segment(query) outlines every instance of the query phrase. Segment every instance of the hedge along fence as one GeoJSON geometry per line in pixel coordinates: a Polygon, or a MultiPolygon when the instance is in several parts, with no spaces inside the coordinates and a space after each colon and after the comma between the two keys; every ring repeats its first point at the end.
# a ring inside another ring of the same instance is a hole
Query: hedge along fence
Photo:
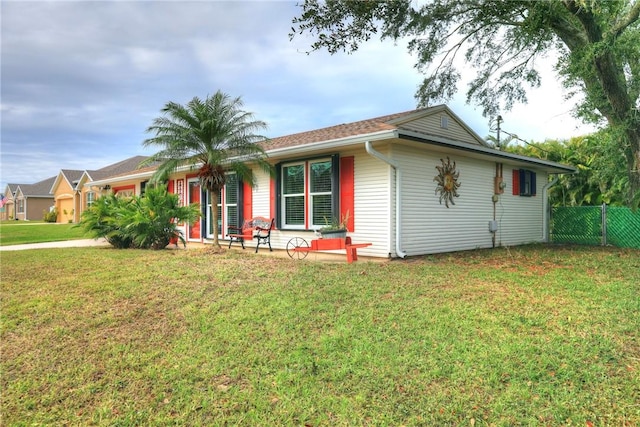
{"type": "Polygon", "coordinates": [[[568,243],[594,245],[611,245],[619,247],[628,247],[640,249],[640,210],[635,212],[628,208],[622,207],[609,207],[604,204],[600,206],[560,207],[551,208],[550,237],[552,243],[568,243]]]}

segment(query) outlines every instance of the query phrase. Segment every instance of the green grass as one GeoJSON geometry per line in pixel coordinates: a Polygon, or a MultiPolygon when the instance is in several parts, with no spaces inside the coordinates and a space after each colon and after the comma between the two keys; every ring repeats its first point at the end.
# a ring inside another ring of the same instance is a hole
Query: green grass
{"type": "Polygon", "coordinates": [[[89,238],[82,229],[74,227],[74,224],[62,224],[34,222],[16,221],[5,221],[0,224],[0,246],[14,245],[19,244],[45,242],[71,240],[89,238]]]}
{"type": "Polygon", "coordinates": [[[640,426],[640,252],[629,249],[533,246],[451,254],[389,262],[325,263],[272,258],[246,251],[217,255],[205,250],[151,252],[102,248],[2,252],[1,375],[3,425],[290,425],[294,426],[389,425],[509,425],[640,426]]]}

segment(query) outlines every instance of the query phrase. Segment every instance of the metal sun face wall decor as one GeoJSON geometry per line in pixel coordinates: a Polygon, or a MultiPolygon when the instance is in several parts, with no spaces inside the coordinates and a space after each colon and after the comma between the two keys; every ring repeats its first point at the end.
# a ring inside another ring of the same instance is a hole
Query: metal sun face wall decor
{"type": "Polygon", "coordinates": [[[455,206],[454,197],[459,197],[457,190],[460,186],[459,177],[459,173],[456,169],[456,165],[455,161],[451,162],[448,156],[446,162],[440,158],[442,165],[436,167],[438,174],[434,177],[434,181],[437,183],[436,187],[435,194],[439,194],[439,201],[441,205],[444,199],[445,207],[449,208],[449,203],[455,206]]]}

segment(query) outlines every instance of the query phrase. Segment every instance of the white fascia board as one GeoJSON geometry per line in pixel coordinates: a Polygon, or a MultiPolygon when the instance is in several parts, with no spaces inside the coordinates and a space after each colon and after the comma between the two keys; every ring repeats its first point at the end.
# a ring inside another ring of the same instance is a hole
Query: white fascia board
{"type": "Polygon", "coordinates": [[[465,151],[500,159],[505,159],[521,163],[526,163],[543,168],[550,173],[574,173],[578,171],[575,167],[555,162],[521,155],[498,150],[490,147],[472,145],[468,143],[460,142],[432,135],[427,135],[416,132],[405,130],[399,130],[399,137],[405,139],[438,146],[446,147],[458,150],[465,151]]]}
{"type": "Polygon", "coordinates": [[[115,183],[143,178],[149,178],[153,175],[155,171],[148,171],[142,173],[126,175],[113,178],[109,178],[101,180],[94,181],[90,181],[84,184],[84,187],[101,186],[109,184],[110,185],[115,183]]]}
{"type": "Polygon", "coordinates": [[[266,151],[269,157],[280,157],[304,154],[320,150],[336,149],[361,144],[367,141],[377,141],[398,138],[397,130],[385,130],[372,133],[363,134],[325,141],[318,142],[289,147],[280,148],[266,151]]]}
{"type": "MultiPolygon", "coordinates": [[[[106,178],[101,180],[91,181],[84,184],[84,187],[99,186],[132,180],[148,178],[151,178],[156,171],[155,170],[137,173],[133,173],[126,175],[119,176],[111,178],[106,178]]],[[[178,173],[188,171],[192,169],[192,166],[183,166],[179,168],[173,173],[178,173]]]]}

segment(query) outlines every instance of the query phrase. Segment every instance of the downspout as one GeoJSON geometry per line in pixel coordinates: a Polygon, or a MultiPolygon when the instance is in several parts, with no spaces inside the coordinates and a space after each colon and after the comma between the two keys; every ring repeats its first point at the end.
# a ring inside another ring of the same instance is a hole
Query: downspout
{"type": "Polygon", "coordinates": [[[365,141],[365,149],[368,154],[388,164],[394,169],[396,181],[396,187],[395,194],[396,198],[395,203],[396,228],[395,247],[396,255],[401,258],[405,258],[407,255],[401,248],[401,200],[402,202],[401,193],[401,171],[398,164],[391,159],[374,150],[370,141],[365,141]]]}
{"type": "Polygon", "coordinates": [[[552,180],[543,187],[543,242],[548,243],[549,239],[549,218],[550,214],[549,211],[548,190],[551,186],[555,185],[559,179],[557,175],[552,180]]]}

